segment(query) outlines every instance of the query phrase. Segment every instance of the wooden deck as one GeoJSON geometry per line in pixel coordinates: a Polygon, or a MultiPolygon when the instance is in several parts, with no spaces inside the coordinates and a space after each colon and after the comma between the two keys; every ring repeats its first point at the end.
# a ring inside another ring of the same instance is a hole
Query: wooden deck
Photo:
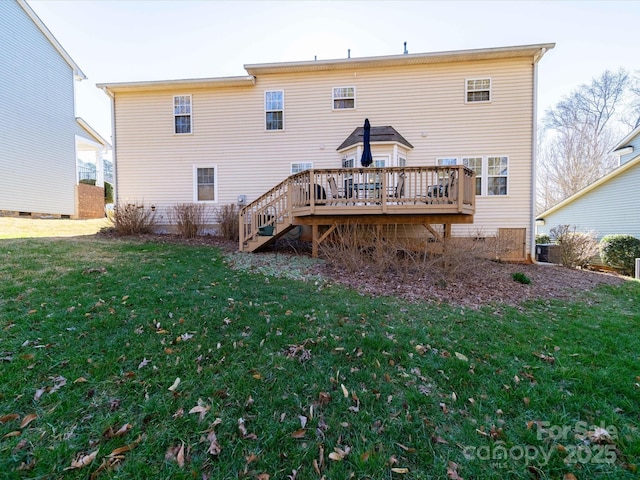
{"type": "Polygon", "coordinates": [[[389,224],[421,224],[427,226],[443,223],[447,232],[453,223],[472,223],[475,210],[475,176],[473,171],[462,166],[440,167],[404,167],[307,170],[289,177],[240,211],[240,251],[255,251],[271,243],[294,227],[300,225],[312,225],[313,256],[317,256],[319,244],[339,225],[352,223],[382,225],[389,224]]]}

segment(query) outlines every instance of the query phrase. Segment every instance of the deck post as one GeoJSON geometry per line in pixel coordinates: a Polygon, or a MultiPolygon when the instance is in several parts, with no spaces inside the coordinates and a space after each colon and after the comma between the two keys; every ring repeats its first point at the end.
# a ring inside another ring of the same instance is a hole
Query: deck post
{"type": "Polygon", "coordinates": [[[312,255],[313,259],[318,257],[319,243],[318,235],[319,229],[318,225],[314,223],[312,226],[312,255]]]}

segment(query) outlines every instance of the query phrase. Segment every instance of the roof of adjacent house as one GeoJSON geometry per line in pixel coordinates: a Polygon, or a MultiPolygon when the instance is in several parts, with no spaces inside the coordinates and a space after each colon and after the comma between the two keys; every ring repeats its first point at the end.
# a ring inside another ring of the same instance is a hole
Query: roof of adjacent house
{"type": "Polygon", "coordinates": [[[94,129],[83,119],[80,117],[76,117],[76,121],[81,128],[92,138],[98,143],[102,145],[105,149],[111,150],[112,148],[111,144],[106,140],[94,129]]]}
{"type": "Polygon", "coordinates": [[[73,70],[73,73],[76,80],[83,80],[87,78],[80,68],[62,46],[46,26],[44,23],[30,7],[25,0],[16,0],[16,1],[51,44],[66,62],[73,70]]]}
{"type": "MultiPolygon", "coordinates": [[[[400,143],[410,148],[414,147],[400,134],[391,126],[372,126],[370,130],[370,143],[393,142],[400,143]]],[[[339,151],[353,146],[363,142],[364,132],[364,127],[357,127],[342,143],[336,150],[339,151]]]]}
{"type": "Polygon", "coordinates": [[[615,153],[619,150],[620,150],[628,146],[628,142],[629,144],[636,136],[640,135],[640,126],[638,126],[625,137],[614,147],[612,151],[615,153]]]}
{"type": "Polygon", "coordinates": [[[634,167],[640,165],[640,154],[632,160],[629,161],[618,167],[608,174],[562,201],[544,212],[536,216],[536,219],[545,219],[543,218],[559,210],[590,192],[596,189],[602,185],[610,181],[616,177],[634,167]]]}
{"type": "Polygon", "coordinates": [[[109,92],[120,92],[140,90],[159,90],[178,87],[198,88],[221,87],[248,85],[255,85],[255,75],[278,73],[308,72],[359,68],[382,67],[469,61],[525,57],[532,57],[536,63],[549,50],[555,47],[555,43],[539,44],[453,51],[396,55],[340,59],[257,64],[245,64],[244,67],[249,75],[236,77],[218,77],[199,79],[189,79],[154,81],[109,83],[102,83],[95,86],[109,92]]]}

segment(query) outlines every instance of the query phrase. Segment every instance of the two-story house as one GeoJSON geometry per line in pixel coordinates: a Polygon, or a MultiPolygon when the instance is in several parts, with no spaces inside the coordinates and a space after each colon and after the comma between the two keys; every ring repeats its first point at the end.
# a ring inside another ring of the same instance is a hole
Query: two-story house
{"type": "MultiPolygon", "coordinates": [[[[200,202],[213,207],[236,202],[250,207],[255,201],[274,212],[284,227],[322,224],[313,215],[331,215],[325,226],[337,222],[339,207],[351,218],[367,213],[382,215],[376,222],[425,224],[424,235],[434,233],[428,224],[452,224],[451,234],[488,237],[506,232],[517,237],[513,259],[526,260],[533,250],[537,64],[554,43],[457,51],[251,65],[245,65],[247,76],[182,80],[98,84],[112,98],[114,118],[115,169],[119,203],[141,202],[156,209],[160,223],[169,221],[165,210],[178,203],[200,202]],[[364,146],[363,123],[367,118],[371,125],[372,174],[359,165],[364,146]],[[436,209],[433,195],[439,179],[450,181],[458,174],[459,182],[436,209]],[[378,193],[368,203],[362,190],[365,178],[378,193]],[[314,182],[323,193],[315,198],[308,196],[311,184],[292,191],[292,187],[314,182]],[[475,178],[462,187],[462,176],[475,172],[475,178]],[[430,221],[419,219],[419,215],[434,215],[430,221]]],[[[256,209],[245,226],[257,223],[256,209]]]]}

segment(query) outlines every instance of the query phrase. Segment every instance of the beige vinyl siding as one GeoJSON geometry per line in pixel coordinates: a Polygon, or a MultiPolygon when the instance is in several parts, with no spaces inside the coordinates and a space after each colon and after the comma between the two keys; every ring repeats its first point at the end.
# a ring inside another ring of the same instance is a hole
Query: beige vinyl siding
{"type": "Polygon", "coordinates": [[[173,89],[162,92],[116,93],[117,164],[119,200],[141,200],[158,206],[193,201],[193,165],[216,165],[218,170],[220,204],[235,203],[238,195],[245,194],[250,202],[289,175],[291,162],[313,162],[315,168],[341,167],[341,155],[335,149],[367,117],[374,126],[392,126],[415,147],[407,155],[407,165],[435,165],[436,157],[504,155],[509,157],[508,195],[504,197],[478,197],[474,228],[494,232],[500,227],[530,227],[533,73],[532,58],[510,59],[350,70],[334,70],[287,74],[265,74],[257,76],[255,86],[201,90],[173,89]],[[284,131],[264,131],[264,92],[268,90],[284,90],[284,131]],[[172,97],[192,94],[193,135],[173,136],[172,97]],[[490,103],[465,104],[465,78],[486,78],[492,79],[492,98],[490,103]],[[344,85],[356,87],[356,109],[332,110],[332,89],[344,85]]]}

